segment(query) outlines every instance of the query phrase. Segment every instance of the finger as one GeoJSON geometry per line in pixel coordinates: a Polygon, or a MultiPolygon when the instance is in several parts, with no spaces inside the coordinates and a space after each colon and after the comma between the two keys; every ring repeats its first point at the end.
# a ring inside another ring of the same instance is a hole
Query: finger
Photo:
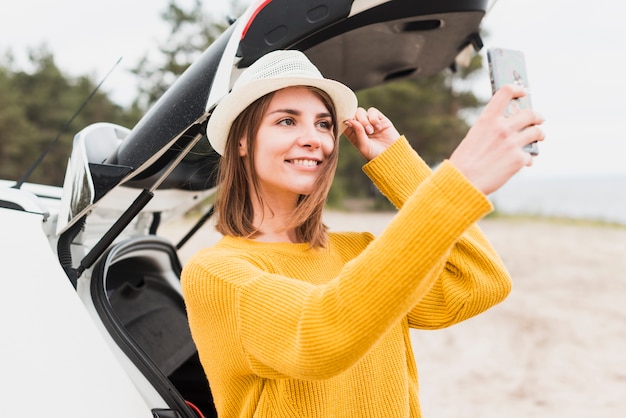
{"type": "Polygon", "coordinates": [[[533,165],[534,160],[534,156],[527,152],[524,152],[525,156],[524,165],[527,167],[529,167],[533,165]]]}
{"type": "Polygon", "coordinates": [[[356,112],[354,117],[355,121],[362,125],[366,133],[369,134],[373,133],[374,129],[372,125],[369,120],[368,112],[363,108],[359,107],[356,112]]]}
{"type": "Polygon", "coordinates": [[[358,107],[355,113],[355,119],[360,120],[361,120],[365,119],[367,115],[367,111],[362,107],[358,107]]]}
{"type": "Polygon", "coordinates": [[[362,108],[357,109],[355,117],[364,127],[365,131],[368,135],[372,135],[375,131],[379,131],[385,128],[385,116],[377,108],[371,107],[366,110],[362,108]]]}
{"type": "Polygon", "coordinates": [[[528,151],[529,150],[524,149],[524,155],[525,153],[527,159],[525,164],[527,167],[532,166],[538,154],[533,154],[528,151]]]}
{"type": "Polygon", "coordinates": [[[545,134],[543,130],[539,126],[535,125],[527,128],[522,131],[518,134],[517,143],[522,147],[523,147],[534,142],[542,142],[545,138],[545,134]]]}
{"type": "Polygon", "coordinates": [[[512,128],[520,131],[528,127],[537,125],[541,125],[545,121],[542,115],[536,112],[529,109],[525,109],[508,118],[512,128]]]}
{"type": "Polygon", "coordinates": [[[344,134],[349,141],[354,145],[355,145],[359,142],[359,138],[366,138],[367,136],[364,128],[362,124],[355,118],[355,119],[343,121],[347,128],[344,132],[344,134]]]}
{"type": "Polygon", "coordinates": [[[507,108],[512,100],[527,95],[523,87],[512,84],[506,84],[497,90],[485,108],[484,113],[490,116],[500,116],[505,114],[507,108]]]}
{"type": "Polygon", "coordinates": [[[362,107],[358,107],[355,112],[355,114],[352,119],[343,122],[348,126],[351,127],[356,128],[357,126],[360,127],[363,125],[363,122],[366,118],[366,112],[362,107]]]}
{"type": "Polygon", "coordinates": [[[376,130],[380,130],[383,129],[384,115],[378,109],[374,107],[370,107],[367,111],[367,114],[369,122],[376,130]]]}

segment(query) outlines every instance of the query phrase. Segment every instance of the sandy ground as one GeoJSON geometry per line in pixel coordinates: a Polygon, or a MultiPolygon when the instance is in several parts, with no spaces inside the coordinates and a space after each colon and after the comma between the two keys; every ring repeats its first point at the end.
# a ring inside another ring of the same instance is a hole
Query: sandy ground
{"type": "MultiPolygon", "coordinates": [[[[610,418],[626,416],[626,228],[531,220],[494,218],[481,221],[481,226],[503,258],[514,280],[514,290],[504,302],[479,316],[445,330],[412,332],[413,344],[420,374],[421,399],[424,418],[525,418],[529,417],[610,418]]],[[[332,229],[382,231],[392,215],[329,212],[325,220],[332,229]]],[[[219,239],[208,224],[181,250],[183,261],[196,249],[219,239]]],[[[169,225],[173,237],[180,225],[169,225]]]]}

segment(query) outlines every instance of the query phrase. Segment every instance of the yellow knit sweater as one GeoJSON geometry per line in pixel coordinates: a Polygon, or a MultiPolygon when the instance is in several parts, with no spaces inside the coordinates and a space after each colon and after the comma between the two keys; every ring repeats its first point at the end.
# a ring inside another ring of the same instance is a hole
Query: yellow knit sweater
{"type": "Polygon", "coordinates": [[[221,417],[420,417],[417,374],[409,336],[409,328],[435,329],[449,326],[478,314],[504,299],[510,290],[510,279],[499,257],[474,223],[492,209],[490,202],[447,161],[433,173],[403,138],[363,168],[381,190],[400,210],[378,239],[367,233],[330,233],[327,249],[310,249],[307,244],[270,243],[226,236],[213,247],[201,251],[190,260],[183,271],[182,282],[192,332],[221,417]]]}

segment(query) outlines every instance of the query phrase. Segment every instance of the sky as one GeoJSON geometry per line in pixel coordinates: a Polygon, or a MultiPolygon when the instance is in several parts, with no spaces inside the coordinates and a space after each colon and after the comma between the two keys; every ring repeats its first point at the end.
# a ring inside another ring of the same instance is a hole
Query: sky
{"type": "MultiPolygon", "coordinates": [[[[621,73],[626,31],[623,27],[623,19],[626,14],[626,3],[610,0],[597,0],[591,4],[564,0],[498,0],[483,20],[482,27],[490,34],[484,39],[485,47],[480,53],[486,60],[485,51],[489,46],[523,50],[526,57],[533,107],[545,117],[546,141],[541,144],[541,153],[531,168],[525,168],[520,175],[531,177],[565,177],[626,176],[626,138],[621,117],[622,97],[626,91],[626,78],[621,73]]],[[[156,53],[158,44],[166,38],[168,29],[160,16],[169,0],[110,0],[106,2],[21,0],[13,3],[0,14],[0,54],[10,49],[20,62],[27,49],[45,44],[52,50],[57,64],[63,71],[75,76],[88,74],[98,81],[114,67],[118,59],[122,59],[102,87],[115,100],[125,105],[135,93],[133,78],[128,72],[144,54],[156,53]]],[[[471,86],[479,97],[487,98],[492,95],[486,68],[471,86]]],[[[227,18],[223,1],[204,1],[208,11],[218,18],[227,18]]],[[[192,0],[179,0],[179,5],[191,4],[192,0]]]]}

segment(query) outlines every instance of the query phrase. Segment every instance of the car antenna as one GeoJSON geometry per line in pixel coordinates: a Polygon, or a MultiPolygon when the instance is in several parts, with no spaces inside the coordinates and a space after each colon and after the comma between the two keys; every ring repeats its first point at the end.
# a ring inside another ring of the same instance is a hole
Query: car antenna
{"type": "Polygon", "coordinates": [[[48,145],[45,150],[41,153],[37,159],[19,180],[11,188],[20,189],[21,187],[32,174],[46,156],[56,144],[59,140],[61,135],[66,131],[68,127],[93,97],[116,67],[121,62],[122,58],[121,56],[112,67],[95,87],[72,116],[65,123],[60,130],[57,135],[48,145]]]}

